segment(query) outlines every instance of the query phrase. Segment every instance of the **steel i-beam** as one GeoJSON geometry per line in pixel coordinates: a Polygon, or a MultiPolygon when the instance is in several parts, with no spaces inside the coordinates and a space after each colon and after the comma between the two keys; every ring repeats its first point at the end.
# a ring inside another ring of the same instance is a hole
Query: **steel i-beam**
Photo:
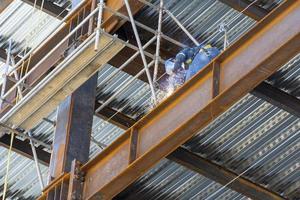
{"type": "Polygon", "coordinates": [[[86,176],[83,195],[85,199],[96,199],[100,197],[107,199],[111,198],[144,173],[162,158],[164,157],[190,138],[202,128],[222,113],[247,93],[273,73],[281,66],[297,54],[300,50],[300,27],[294,25],[300,23],[300,2],[291,0],[284,3],[238,41],[229,48],[170,97],[136,124],[118,139],[98,156],[82,168],[86,172],[86,176]],[[129,162],[131,157],[135,157],[135,161],[129,162]],[[213,70],[214,67],[220,67],[220,70],[213,70]],[[211,97],[214,90],[216,97],[211,97]],[[219,71],[219,74],[214,74],[213,71],[219,71]],[[212,81],[218,79],[220,81],[212,81]]]}
{"type": "Polygon", "coordinates": [[[243,13],[249,17],[257,21],[258,21],[265,17],[268,13],[268,11],[259,6],[254,3],[253,5],[249,6],[252,2],[251,2],[247,0],[218,0],[221,2],[227,5],[240,12],[244,11],[243,13]]]}
{"type": "Polygon", "coordinates": [[[110,199],[143,174],[163,158],[173,151],[222,113],[288,61],[300,52],[300,26],[296,26],[300,21],[300,1],[288,0],[271,13],[212,62],[203,69],[171,96],[127,131],[99,155],[81,168],[85,175],[85,179],[83,191],[83,199],[110,199]]]}
{"type": "Polygon", "coordinates": [[[14,1],[12,0],[1,0],[0,3],[0,14],[6,7],[10,6],[8,5],[14,1]]]}

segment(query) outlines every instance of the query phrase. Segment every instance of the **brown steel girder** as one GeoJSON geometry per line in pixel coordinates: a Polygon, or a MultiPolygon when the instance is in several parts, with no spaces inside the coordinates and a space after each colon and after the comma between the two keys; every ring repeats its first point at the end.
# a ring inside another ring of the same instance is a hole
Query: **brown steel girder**
{"type": "Polygon", "coordinates": [[[295,26],[300,21],[300,2],[291,1],[287,1],[273,12],[269,16],[241,38],[238,42],[234,44],[213,62],[220,62],[220,75],[219,88],[220,94],[213,99],[212,98],[213,63],[209,65],[159,106],[132,127],[132,129],[138,132],[138,141],[136,145],[136,160],[129,164],[128,159],[130,157],[131,141],[130,129],[102,153],[82,168],[86,173],[86,180],[83,195],[85,199],[92,199],[100,196],[108,199],[112,197],[137,178],[162,158],[174,150],[207,124],[274,72],[281,66],[298,53],[300,44],[299,40],[300,36],[300,28],[295,26]]]}
{"type": "Polygon", "coordinates": [[[10,6],[8,5],[14,1],[12,0],[1,0],[0,3],[0,14],[6,7],[10,6]]]}
{"type": "Polygon", "coordinates": [[[300,51],[300,27],[295,25],[300,23],[300,1],[287,0],[234,44],[203,69],[171,96],[127,131],[99,155],[81,168],[86,173],[83,192],[83,199],[110,199],[143,174],[161,159],[173,151],[189,139],[206,125],[213,120],[283,65],[300,51]],[[214,80],[216,76],[213,72],[214,62],[220,66],[219,80],[217,87],[214,80]],[[132,132],[136,132],[137,138],[132,138],[132,132]]]}
{"type": "Polygon", "coordinates": [[[265,17],[268,13],[268,11],[263,8],[259,6],[254,3],[253,5],[249,6],[252,2],[251,2],[247,0],[218,0],[221,2],[227,5],[240,12],[244,11],[243,13],[249,17],[257,21],[258,21],[265,17]]]}

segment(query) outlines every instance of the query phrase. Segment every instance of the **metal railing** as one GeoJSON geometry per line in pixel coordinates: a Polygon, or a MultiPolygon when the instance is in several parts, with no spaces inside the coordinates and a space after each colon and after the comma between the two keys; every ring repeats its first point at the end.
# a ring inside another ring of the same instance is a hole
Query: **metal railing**
{"type": "MultiPolygon", "coordinates": [[[[159,11],[160,18],[158,21],[159,27],[157,31],[141,23],[134,20],[128,1],[124,1],[129,17],[105,5],[104,1],[101,0],[97,7],[92,10],[92,0],[82,2],[70,13],[64,18],[57,29],[40,45],[36,48],[31,50],[15,64],[13,64],[11,69],[5,74],[9,77],[4,80],[14,80],[15,83],[9,88],[7,90],[4,86],[1,93],[1,109],[6,103],[6,107],[2,111],[7,111],[7,107],[11,107],[23,98],[30,90],[34,90],[34,87],[37,81],[43,81],[43,79],[27,81],[30,77],[43,67],[43,63],[52,58],[57,51],[66,43],[68,43],[65,50],[60,56],[62,58],[56,58],[58,63],[64,61],[61,59],[66,57],[65,54],[69,54],[77,48],[78,48],[80,43],[84,42],[91,35],[95,34],[95,50],[98,50],[98,43],[102,33],[110,37],[114,37],[102,30],[105,27],[101,27],[106,19],[103,18],[103,13],[108,12],[112,13],[114,17],[120,18],[131,23],[138,46],[133,45],[118,38],[116,39],[132,49],[138,51],[135,55],[128,59],[121,68],[123,68],[131,62],[136,56],[141,55],[144,67],[151,90],[153,100],[156,102],[155,88],[153,82],[156,82],[159,62],[163,63],[164,62],[160,57],[160,41],[163,39],[180,47],[185,47],[185,45],[167,36],[161,31],[162,15],[163,9],[176,22],[195,44],[199,44],[182,25],[167,9],[163,7],[163,0],[160,6],[159,11]],[[32,66],[32,60],[48,42],[62,30],[65,29],[71,30],[66,36],[36,63],[32,66]],[[151,43],[156,40],[156,51],[154,55],[144,50],[141,43],[136,26],[155,35],[153,41],[151,38],[151,43]],[[154,75],[150,74],[149,65],[146,60],[146,56],[154,60],[154,75]],[[87,31],[91,25],[93,32],[87,31]],[[93,21],[96,20],[97,24],[95,28],[93,21]],[[22,76],[19,77],[18,73],[22,72],[22,76]],[[26,69],[24,74],[24,65],[26,65],[26,69]],[[85,13],[89,13],[87,17],[85,13]],[[16,77],[12,77],[13,74],[16,77]]],[[[157,9],[157,7],[146,1],[139,1],[143,4],[152,8],[157,9]]],[[[42,73],[37,75],[37,77],[45,77],[48,71],[47,70],[42,73]]],[[[2,84],[5,86],[6,82],[2,84]]]]}

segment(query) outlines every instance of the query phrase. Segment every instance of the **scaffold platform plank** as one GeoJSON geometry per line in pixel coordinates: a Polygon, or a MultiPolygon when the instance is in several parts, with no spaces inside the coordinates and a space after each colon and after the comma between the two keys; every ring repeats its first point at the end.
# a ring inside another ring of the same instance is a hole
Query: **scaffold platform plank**
{"type": "Polygon", "coordinates": [[[125,46],[112,38],[102,34],[99,43],[99,51],[94,51],[95,35],[93,34],[79,47],[73,52],[71,56],[67,58],[49,74],[38,84],[17,104],[7,113],[1,118],[1,122],[17,127],[21,128],[25,130],[29,130],[33,127],[44,117],[58,106],[60,102],[74,91],[94,74],[116,54],[125,46]]]}

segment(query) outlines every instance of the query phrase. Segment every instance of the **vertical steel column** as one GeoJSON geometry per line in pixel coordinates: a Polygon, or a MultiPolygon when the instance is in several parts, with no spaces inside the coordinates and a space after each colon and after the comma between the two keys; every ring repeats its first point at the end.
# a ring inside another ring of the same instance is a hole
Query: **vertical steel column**
{"type": "MultiPolygon", "coordinates": [[[[50,179],[56,178],[66,172],[70,172],[72,163],[74,159],[82,163],[88,162],[89,154],[90,140],[92,125],[94,109],[96,88],[97,84],[97,75],[94,75],[71,95],[66,98],[60,105],[58,109],[57,120],[53,145],[53,149],[51,157],[49,173],[50,173],[50,179]]],[[[80,4],[81,0],[72,0],[72,9],[76,8],[77,5],[80,4]]],[[[75,29],[71,30],[72,33],[75,29]]]]}
{"type": "Polygon", "coordinates": [[[97,26],[96,30],[95,43],[95,51],[99,50],[98,49],[98,47],[100,36],[101,27],[103,15],[104,1],[105,0],[100,0],[100,3],[98,4],[99,12],[98,10],[97,26]]]}
{"type": "MultiPolygon", "coordinates": [[[[44,188],[44,184],[43,179],[41,173],[40,166],[39,168],[39,163],[35,147],[33,142],[30,138],[30,143],[34,159],[35,164],[38,177],[40,184],[41,190],[45,189],[44,188]]],[[[31,132],[28,132],[29,137],[33,137],[32,136],[31,132]]]]}
{"type": "Polygon", "coordinates": [[[72,161],[75,159],[82,163],[87,162],[89,157],[90,137],[91,133],[94,109],[95,95],[96,86],[97,82],[97,75],[95,75],[85,83],[79,88],[63,102],[60,105],[58,109],[57,122],[55,132],[55,136],[53,146],[53,150],[51,158],[50,167],[50,173],[52,178],[56,178],[65,172],[69,172],[71,168],[72,161]]]}

